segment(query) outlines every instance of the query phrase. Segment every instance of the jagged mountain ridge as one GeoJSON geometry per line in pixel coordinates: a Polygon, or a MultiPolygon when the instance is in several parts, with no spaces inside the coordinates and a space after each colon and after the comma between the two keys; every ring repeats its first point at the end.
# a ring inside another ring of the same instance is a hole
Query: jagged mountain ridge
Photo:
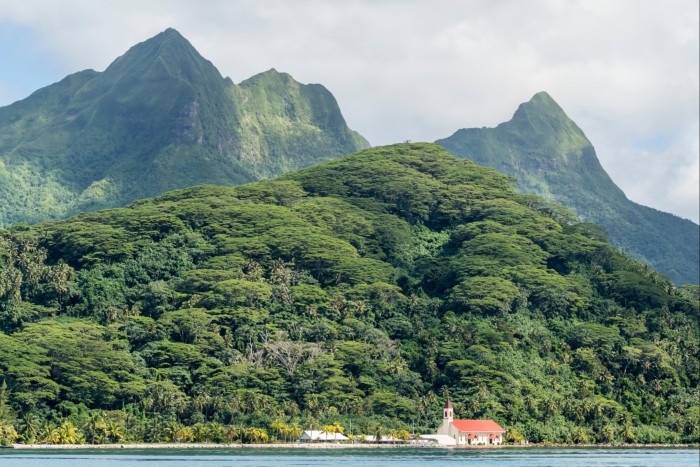
{"type": "Polygon", "coordinates": [[[697,284],[699,279],[699,229],[697,224],[677,216],[638,204],[628,199],[623,192],[611,179],[600,164],[593,146],[583,132],[547,93],[542,92],[535,95],[529,102],[521,104],[511,120],[492,128],[461,129],[449,137],[436,141],[454,155],[471,159],[480,164],[491,167],[517,178],[519,191],[534,194],[567,207],[576,213],[581,220],[599,224],[607,230],[610,242],[632,257],[645,262],[669,277],[677,284],[697,284]]]}
{"type": "Polygon", "coordinates": [[[54,84],[39,90],[27,98],[0,109],[0,226],[65,217],[78,212],[123,205],[138,198],[153,196],[168,190],[203,183],[234,185],[269,177],[368,147],[367,140],[348,128],[335,99],[324,86],[300,84],[287,74],[272,69],[237,84],[222,76],[213,64],[202,57],[188,41],[173,29],[169,29],[133,47],[101,73],[89,70],[73,74],[54,84]]]}

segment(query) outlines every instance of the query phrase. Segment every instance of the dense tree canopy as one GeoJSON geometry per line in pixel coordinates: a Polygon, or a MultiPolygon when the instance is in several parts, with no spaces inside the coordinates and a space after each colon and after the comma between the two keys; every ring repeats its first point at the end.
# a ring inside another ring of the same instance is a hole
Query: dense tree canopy
{"type": "Polygon", "coordinates": [[[370,434],[399,429],[433,430],[439,421],[441,405],[448,394],[460,418],[492,418],[508,428],[511,441],[523,436],[534,442],[697,442],[700,438],[697,397],[699,340],[697,293],[677,289],[655,271],[616,252],[590,225],[576,225],[562,209],[514,191],[507,176],[446,154],[437,144],[407,144],[371,149],[279,178],[235,188],[201,186],[172,192],[119,209],[83,214],[68,220],[0,231],[0,382],[0,425],[7,427],[5,440],[65,442],[76,437],[92,443],[119,440],[238,440],[254,442],[291,437],[296,428],[353,424],[354,431],[370,434]]]}

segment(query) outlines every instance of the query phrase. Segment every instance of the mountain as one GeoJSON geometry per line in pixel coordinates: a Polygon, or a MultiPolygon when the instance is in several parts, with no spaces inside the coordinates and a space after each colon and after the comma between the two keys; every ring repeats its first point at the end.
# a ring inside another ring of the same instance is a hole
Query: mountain
{"type": "Polygon", "coordinates": [[[205,183],[233,185],[269,177],[368,147],[367,141],[347,126],[332,94],[320,84],[302,85],[288,75],[271,69],[237,85],[221,75],[211,62],[206,60],[175,30],[169,29],[133,47],[101,73],[89,70],[71,75],[59,82],[37,91],[27,98],[0,109],[0,226],[58,218],[83,211],[124,205],[135,199],[157,195],[171,189],[205,183]]]}
{"type": "Polygon", "coordinates": [[[438,424],[447,395],[460,417],[493,419],[506,428],[508,441],[597,443],[675,443],[700,441],[697,395],[700,341],[697,301],[685,289],[678,290],[656,272],[613,249],[590,224],[570,223],[570,217],[534,196],[517,194],[506,176],[450,154],[436,144],[402,144],[370,149],[269,180],[236,187],[198,186],[174,191],[121,208],[84,213],[70,219],[0,230],[0,440],[71,442],[70,432],[91,442],[205,440],[258,442],[288,436],[282,428],[352,424],[354,434],[411,430],[430,434],[438,424]]]}
{"type": "Polygon", "coordinates": [[[650,265],[670,278],[677,284],[698,284],[700,277],[700,231],[698,225],[683,218],[635,203],[627,198],[620,188],[616,186],[600,164],[593,146],[580,129],[547,93],[541,91],[528,102],[520,105],[512,119],[493,128],[460,129],[450,137],[436,141],[457,157],[467,158],[515,177],[519,191],[533,194],[571,209],[581,220],[598,224],[606,229],[611,243],[627,254],[650,265]]]}

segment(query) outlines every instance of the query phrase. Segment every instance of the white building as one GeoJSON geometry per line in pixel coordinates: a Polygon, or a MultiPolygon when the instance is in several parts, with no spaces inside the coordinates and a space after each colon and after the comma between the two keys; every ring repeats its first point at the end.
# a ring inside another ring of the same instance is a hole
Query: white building
{"type": "Polygon", "coordinates": [[[437,434],[442,435],[446,435],[454,439],[456,445],[498,445],[502,443],[505,430],[493,420],[454,420],[453,406],[449,400],[445,404],[443,411],[443,421],[437,430],[437,434]]]}
{"type": "Polygon", "coordinates": [[[424,444],[435,444],[441,446],[452,446],[456,445],[456,440],[452,437],[447,435],[437,434],[431,434],[427,435],[419,435],[419,441],[424,444]]]}
{"type": "Polygon", "coordinates": [[[336,432],[334,433],[324,431],[316,430],[304,430],[301,435],[299,441],[304,442],[333,442],[346,441],[349,439],[341,433],[336,432]]]}
{"type": "Polygon", "coordinates": [[[376,435],[361,435],[360,441],[370,443],[403,443],[404,441],[400,439],[389,436],[383,436],[378,441],[376,435]]]}

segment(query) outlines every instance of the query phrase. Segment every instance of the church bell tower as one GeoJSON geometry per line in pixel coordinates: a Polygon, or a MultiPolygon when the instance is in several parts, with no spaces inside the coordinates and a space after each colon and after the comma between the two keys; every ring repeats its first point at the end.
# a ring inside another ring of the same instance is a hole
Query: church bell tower
{"type": "Polygon", "coordinates": [[[445,404],[443,411],[443,423],[447,425],[451,423],[452,422],[454,417],[453,408],[450,400],[448,399],[445,404]]]}
{"type": "Polygon", "coordinates": [[[448,398],[443,408],[443,419],[441,425],[437,428],[436,433],[441,435],[445,435],[452,436],[450,427],[453,421],[454,417],[454,411],[451,402],[448,398]]]}

